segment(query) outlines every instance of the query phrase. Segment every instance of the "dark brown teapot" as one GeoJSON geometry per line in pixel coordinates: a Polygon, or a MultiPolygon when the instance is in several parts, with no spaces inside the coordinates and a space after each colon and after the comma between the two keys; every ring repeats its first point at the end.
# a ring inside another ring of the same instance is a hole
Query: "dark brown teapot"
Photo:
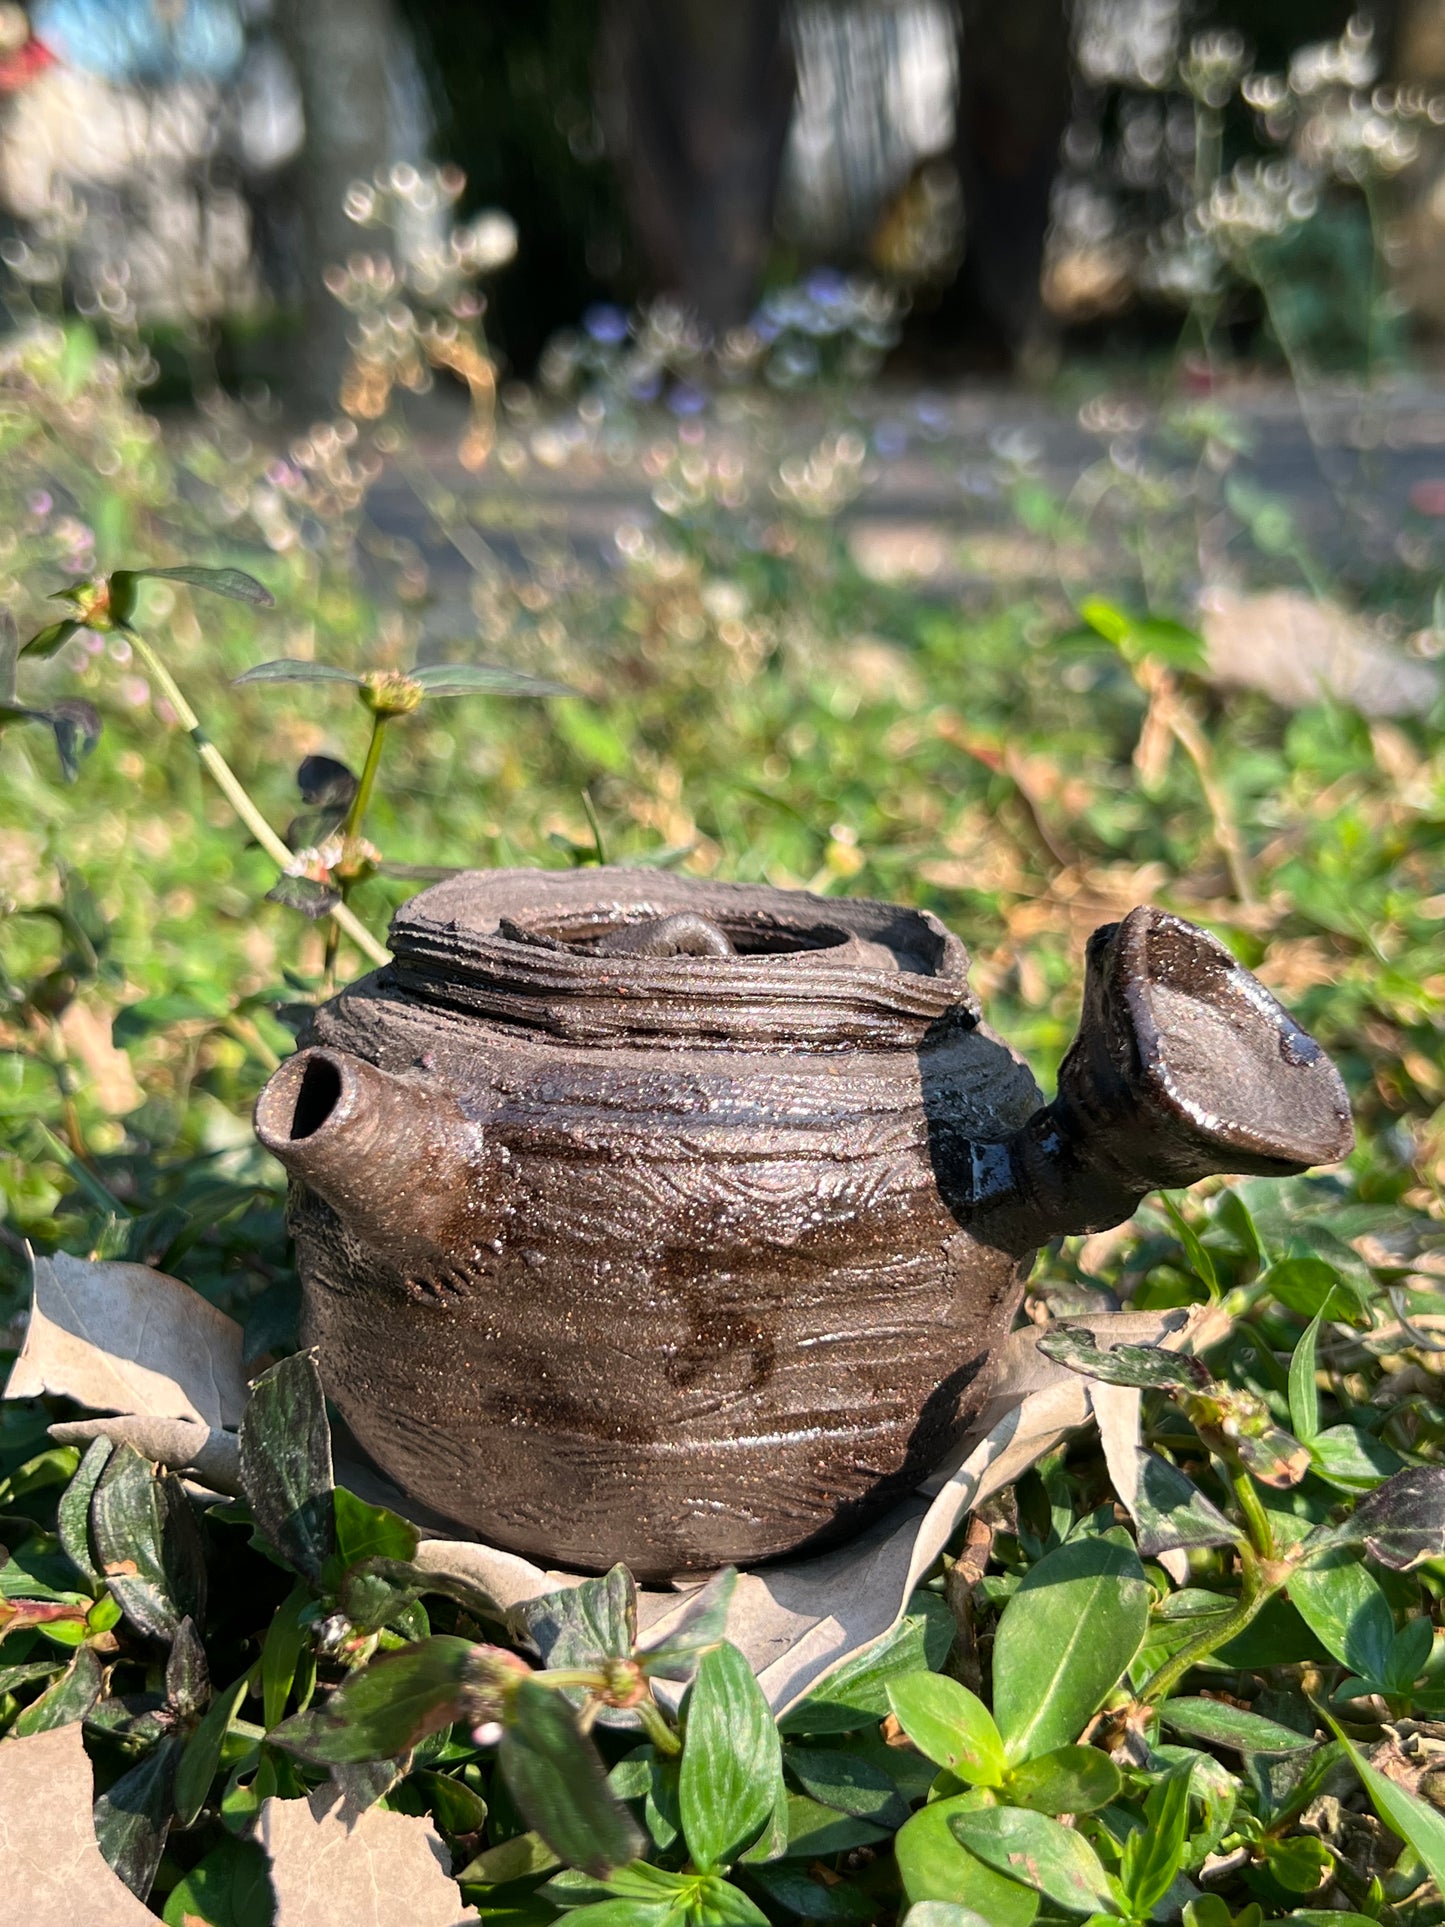
{"type": "Polygon", "coordinates": [[[317,1348],[325,1385],[362,1443],[410,1493],[498,1544],[546,1562],[600,1570],[621,1558],[644,1578],[773,1556],[850,1533],[915,1486],[961,1437],[987,1355],[1009,1330],[1035,1249],[1048,1238],[1122,1222],[1146,1192],[1216,1172],[1286,1174],[1340,1158],[1353,1141],[1346,1094],[1328,1057],[1214,938],[1170,913],[1142,907],[1090,939],[1082,1025],[1046,1107],[1027,1068],[979,1019],[962,946],[933,915],[890,904],[604,868],[467,873],[423,893],[396,914],[393,961],[318,1010],[307,1047],[275,1073],[257,1105],[257,1133],[292,1175],[290,1214],[304,1288],[303,1341],[317,1348]]]}

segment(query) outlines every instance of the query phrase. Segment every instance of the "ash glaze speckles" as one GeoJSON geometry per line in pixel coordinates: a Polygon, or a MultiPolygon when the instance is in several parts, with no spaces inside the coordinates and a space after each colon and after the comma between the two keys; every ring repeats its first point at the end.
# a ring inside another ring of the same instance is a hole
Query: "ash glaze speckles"
{"type": "Polygon", "coordinates": [[[295,1178],[291,1214],[305,1291],[304,1340],[317,1346],[328,1390],[377,1460],[428,1505],[541,1562],[602,1569],[621,1557],[643,1577],[765,1558],[845,1534],[903,1495],[945,1457],[966,1424],[982,1364],[1009,1327],[1033,1247],[1046,1235],[1124,1216],[1162,1171],[1295,1168],[1338,1149],[1340,1126],[1290,1135],[1290,1111],[1336,1117],[1338,1085],[1325,1059],[1293,1067],[1255,1025],[1219,1086],[1225,1158],[1198,1120],[1208,1072],[1189,1061],[1188,1038],[1222,1022],[1236,1043],[1237,965],[1204,934],[1145,910],[1094,941],[1086,1027],[1047,1110],[1026,1068],[977,1020],[961,945],[932,917],[892,906],[607,869],[568,873],[474,873],[422,894],[395,921],[396,961],[317,1012],[310,1054],[285,1065],[263,1098],[257,1126],[295,1178]],[[337,1095],[332,1114],[299,1103],[308,1076],[337,1095]],[[1194,1032],[1164,1008],[1174,991],[1201,1003],[1194,1032]],[[1138,1051],[1147,1035],[1164,1038],[1160,1063],[1138,1051]]]}

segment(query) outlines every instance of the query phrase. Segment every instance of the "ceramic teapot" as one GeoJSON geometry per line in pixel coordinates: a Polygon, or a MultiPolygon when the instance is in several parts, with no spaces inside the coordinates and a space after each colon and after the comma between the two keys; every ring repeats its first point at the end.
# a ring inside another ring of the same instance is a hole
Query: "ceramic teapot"
{"type": "Polygon", "coordinates": [[[620,1558],[646,1579],[820,1546],[860,1528],[944,1461],[977,1405],[988,1353],[1009,1331],[1035,1250],[1049,1238],[1120,1223],[1148,1191],[1220,1172],[1288,1175],[1342,1157],[1353,1141],[1347,1095],[1329,1058],[1218,941],[1173,914],[1142,906],[1089,940],[1082,1021],[1048,1105],[1023,1062],[980,1021],[961,943],[928,911],[609,866],[601,869],[468,872],[419,894],[392,922],[393,961],[318,1009],[304,1047],[272,1076],[256,1107],[257,1133],[291,1175],[289,1214],[304,1289],[303,1343],[316,1347],[325,1386],[363,1445],[410,1494],[490,1541],[548,1564],[602,1570],[620,1558]]]}

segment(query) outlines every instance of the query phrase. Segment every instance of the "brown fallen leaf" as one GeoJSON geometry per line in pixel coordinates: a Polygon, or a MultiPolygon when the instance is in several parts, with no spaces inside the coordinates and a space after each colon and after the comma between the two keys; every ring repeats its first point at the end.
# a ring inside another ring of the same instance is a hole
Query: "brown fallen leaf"
{"type": "Polygon", "coordinates": [[[90,1261],[61,1254],[34,1260],[31,1310],[23,1346],[6,1386],[7,1399],[49,1393],[68,1396],[89,1409],[197,1421],[211,1427],[236,1427],[247,1396],[239,1327],[183,1283],[140,1264],[90,1261]]]}
{"type": "Polygon", "coordinates": [[[349,1807],[334,1787],[328,1784],[304,1800],[269,1799],[261,1806],[256,1835],[269,1860],[276,1905],[276,1927],[460,1927],[480,1920],[476,1910],[462,1904],[458,1888],[449,1875],[447,1851],[430,1821],[373,1807],[360,1814],[349,1807]]]}
{"type": "Polygon", "coordinates": [[[1239,594],[1221,585],[1206,590],[1200,601],[1200,624],[1208,649],[1210,675],[1218,681],[1261,689],[1282,705],[1299,708],[1329,695],[1372,717],[1423,715],[1439,695],[1440,679],[1436,667],[1402,653],[1370,620],[1296,589],[1278,589],[1259,594],[1239,594]]]}
{"type": "Polygon", "coordinates": [[[122,1884],[101,1855],[92,1824],[93,1778],[78,1722],[32,1736],[0,1742],[0,1890],[18,1906],[27,1927],[155,1927],[155,1916],[122,1884]]]}
{"type": "Polygon", "coordinates": [[[241,1493],[238,1434],[188,1420],[126,1414],[121,1416],[62,1421],[48,1428],[50,1437],[58,1444],[88,1445],[96,1436],[130,1444],[145,1457],[191,1477],[210,1491],[235,1497],[241,1493]]]}

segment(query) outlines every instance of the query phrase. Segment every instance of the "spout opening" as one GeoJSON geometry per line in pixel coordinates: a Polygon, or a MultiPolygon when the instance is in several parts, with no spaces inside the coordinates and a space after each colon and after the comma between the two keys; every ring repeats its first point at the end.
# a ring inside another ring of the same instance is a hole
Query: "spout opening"
{"type": "Polygon", "coordinates": [[[1270,993],[1209,934],[1165,912],[1135,911],[1123,926],[1118,983],[1131,1009],[1143,1076],[1173,1109],[1220,1148],[1235,1152],[1230,1168],[1301,1169],[1333,1161],[1348,1152],[1352,1136],[1348,1102],[1337,1074],[1322,1050],[1270,993]]]}
{"type": "Polygon", "coordinates": [[[294,1141],[310,1137],[326,1123],[340,1101],[343,1086],[340,1073],[335,1063],[324,1057],[312,1056],[303,1073],[297,1093],[288,1135],[294,1141]]]}
{"type": "Polygon", "coordinates": [[[266,1085],[258,1102],[255,1115],[256,1131],[262,1143],[275,1154],[314,1139],[334,1121],[347,1093],[347,1078],[343,1065],[329,1052],[309,1049],[288,1060],[266,1085]]]}

